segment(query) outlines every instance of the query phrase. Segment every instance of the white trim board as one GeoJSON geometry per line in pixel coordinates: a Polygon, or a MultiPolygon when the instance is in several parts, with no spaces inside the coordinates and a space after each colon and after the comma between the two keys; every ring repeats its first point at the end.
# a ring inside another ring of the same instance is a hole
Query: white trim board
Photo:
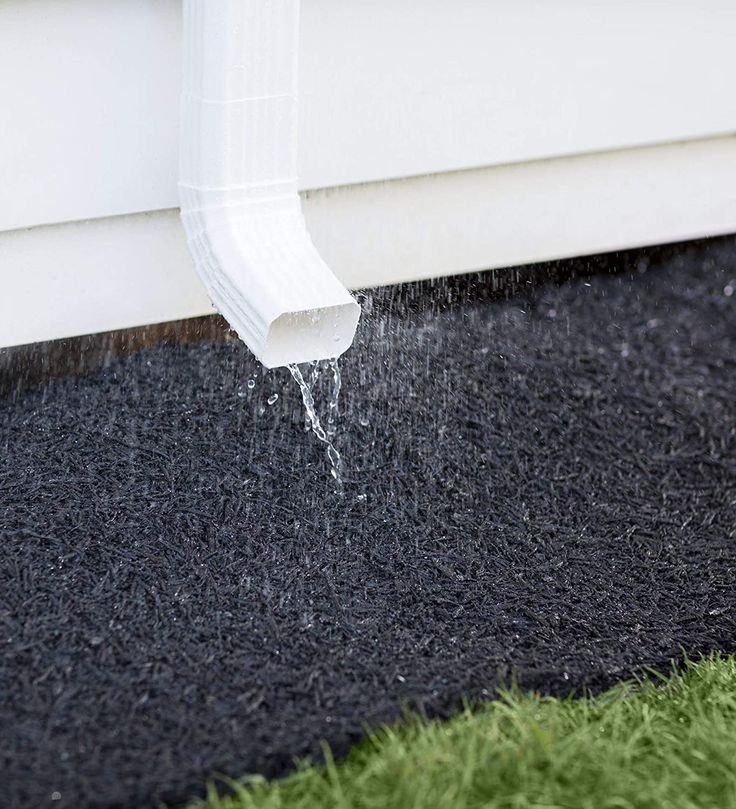
{"type": "MultiPolygon", "coordinates": [[[[736,135],[703,140],[448,173],[310,192],[303,199],[307,224],[320,253],[345,284],[358,288],[685,239],[736,232],[736,135]]],[[[0,299],[0,346],[9,346],[192,317],[212,311],[194,271],[176,209],[0,233],[0,273],[3,283],[0,299]]]]}

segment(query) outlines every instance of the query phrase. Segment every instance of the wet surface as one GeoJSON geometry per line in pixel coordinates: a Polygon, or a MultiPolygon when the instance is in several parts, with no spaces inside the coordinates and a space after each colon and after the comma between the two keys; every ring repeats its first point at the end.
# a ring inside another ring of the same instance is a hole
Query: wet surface
{"type": "Polygon", "coordinates": [[[482,698],[515,673],[522,685],[553,693],[606,686],[646,665],[665,667],[683,654],[736,646],[736,241],[719,239],[636,260],[631,274],[602,275],[544,288],[505,303],[486,300],[490,277],[379,293],[366,303],[357,346],[341,360],[343,391],[336,445],[344,460],[344,495],[336,495],[323,447],[305,428],[301,395],[287,370],[264,373],[237,342],[150,347],[79,379],[58,380],[0,401],[0,770],[4,807],[145,807],[198,794],[211,773],[281,775],[326,737],[340,754],[371,724],[394,719],[405,702],[434,715],[448,712],[464,694],[482,698]]]}

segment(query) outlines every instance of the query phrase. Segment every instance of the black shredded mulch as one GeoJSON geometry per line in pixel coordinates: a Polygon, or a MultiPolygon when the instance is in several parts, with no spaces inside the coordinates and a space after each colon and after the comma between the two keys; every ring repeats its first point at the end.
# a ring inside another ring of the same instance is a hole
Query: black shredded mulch
{"type": "Polygon", "coordinates": [[[322,445],[303,429],[304,415],[295,384],[284,370],[255,376],[257,365],[237,342],[148,348],[84,378],[58,381],[0,402],[0,803],[4,807],[152,807],[158,800],[183,801],[199,793],[212,773],[280,775],[327,738],[339,755],[361,736],[364,726],[395,719],[404,703],[441,716],[464,695],[484,696],[515,673],[522,685],[554,693],[605,686],[647,665],[665,667],[685,653],[736,649],[736,240],[688,245],[624,272],[540,287],[533,295],[502,302],[488,300],[489,275],[449,285],[418,285],[368,298],[357,345],[342,361],[344,387],[338,445],[346,458],[345,494],[334,494],[322,445]]]}

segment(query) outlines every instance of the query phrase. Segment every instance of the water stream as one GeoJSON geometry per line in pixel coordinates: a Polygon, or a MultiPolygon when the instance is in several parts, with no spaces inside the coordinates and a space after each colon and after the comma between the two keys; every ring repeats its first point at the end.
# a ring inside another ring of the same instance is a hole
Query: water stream
{"type": "Polygon", "coordinates": [[[342,458],[333,443],[337,427],[338,402],[341,386],[341,377],[337,359],[332,359],[323,362],[331,376],[327,408],[327,428],[323,427],[315,405],[314,393],[322,371],[322,363],[318,361],[312,364],[308,383],[299,367],[295,364],[288,366],[290,372],[299,386],[305,408],[307,421],[312,431],[318,439],[326,445],[328,458],[331,466],[331,473],[337,484],[339,492],[342,492],[342,458]]]}
{"type": "Polygon", "coordinates": [[[328,403],[326,435],[332,441],[336,435],[337,427],[337,419],[339,411],[339,399],[342,383],[341,376],[337,359],[332,359],[327,361],[327,365],[331,375],[331,386],[328,395],[328,403]]]}

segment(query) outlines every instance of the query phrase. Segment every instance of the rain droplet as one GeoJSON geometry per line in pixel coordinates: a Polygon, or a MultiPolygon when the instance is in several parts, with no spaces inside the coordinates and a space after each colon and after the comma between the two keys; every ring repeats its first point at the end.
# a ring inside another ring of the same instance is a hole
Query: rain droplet
{"type": "Polygon", "coordinates": [[[734,286],[730,283],[724,287],[723,293],[726,297],[730,297],[733,296],[735,290],[734,286]]]}
{"type": "Polygon", "coordinates": [[[252,378],[248,380],[247,385],[247,386],[249,390],[253,390],[255,388],[256,384],[256,380],[252,378]]]}
{"type": "Polygon", "coordinates": [[[267,401],[269,406],[273,405],[278,401],[279,397],[280,396],[276,393],[275,393],[269,397],[267,401]]]}

